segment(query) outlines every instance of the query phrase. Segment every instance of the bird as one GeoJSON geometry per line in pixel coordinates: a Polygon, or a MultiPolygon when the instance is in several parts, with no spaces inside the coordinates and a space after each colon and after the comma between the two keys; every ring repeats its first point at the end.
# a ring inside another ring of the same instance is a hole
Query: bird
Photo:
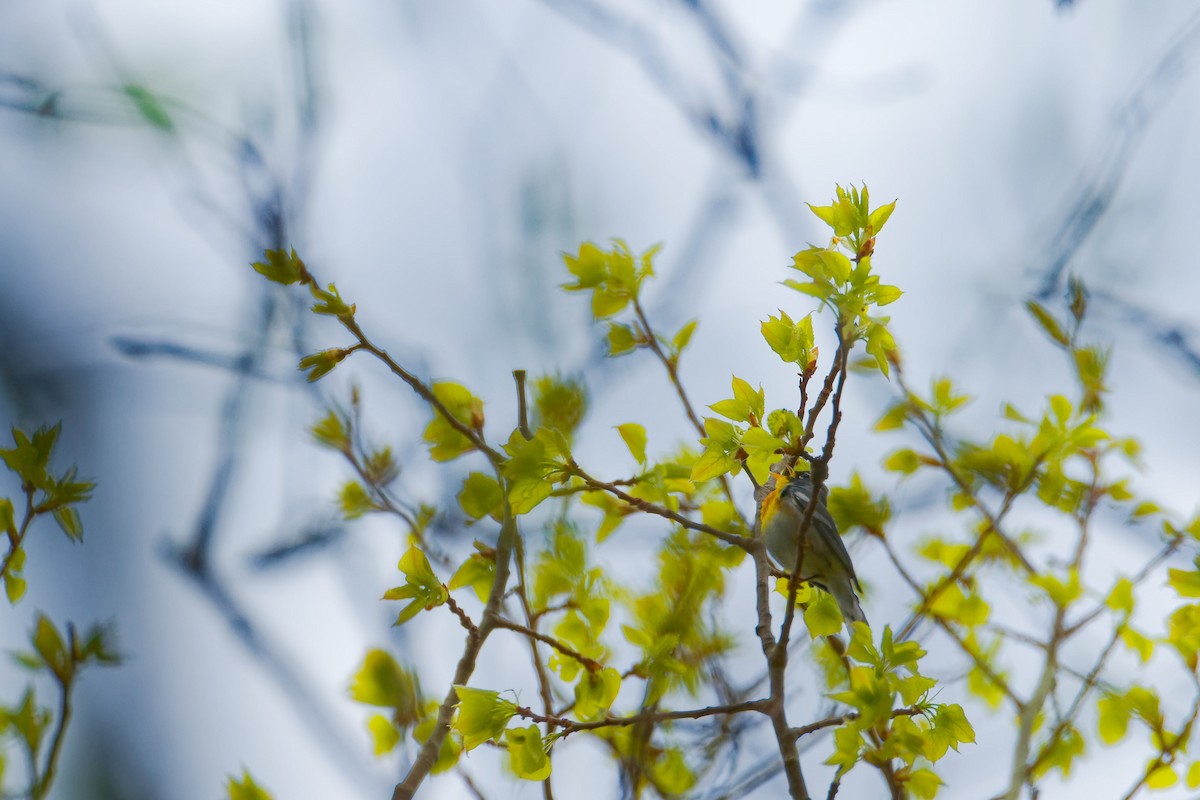
{"type": "MultiPolygon", "coordinates": [[[[822,485],[817,505],[813,512],[807,534],[807,542],[800,579],[816,585],[830,594],[836,600],[848,630],[854,622],[867,622],[856,592],[862,592],[850,556],[827,506],[828,488],[822,485]]],[[[795,569],[801,528],[812,493],[813,484],[810,473],[802,472],[789,479],[782,475],[777,476],[775,488],[761,501],[760,512],[762,531],[768,550],[777,563],[787,572],[795,569]]]]}

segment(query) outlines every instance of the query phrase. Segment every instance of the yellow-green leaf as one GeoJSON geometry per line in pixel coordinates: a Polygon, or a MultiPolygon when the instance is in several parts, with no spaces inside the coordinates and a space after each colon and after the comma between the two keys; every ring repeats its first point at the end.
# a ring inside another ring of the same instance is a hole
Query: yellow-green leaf
{"type": "Polygon", "coordinates": [[[1101,698],[1098,702],[1098,730],[1101,740],[1108,745],[1112,745],[1122,740],[1126,735],[1131,714],[1131,709],[1124,697],[1109,695],[1101,698]]]}
{"type": "Polygon", "coordinates": [[[690,769],[682,752],[676,748],[670,748],[657,759],[651,768],[652,780],[659,791],[669,797],[684,794],[694,787],[696,780],[696,774],[690,769]]]}
{"type": "Polygon", "coordinates": [[[509,721],[516,714],[516,704],[500,698],[498,692],[456,685],[454,688],[459,700],[453,726],[463,737],[463,747],[468,752],[484,742],[498,739],[504,731],[509,721]]]}
{"type": "Polygon", "coordinates": [[[1186,783],[1189,789],[1194,789],[1200,786],[1200,761],[1196,761],[1191,764],[1186,775],[1186,783]]]}
{"type": "Polygon", "coordinates": [[[272,800],[273,796],[265,789],[256,783],[248,771],[243,769],[243,774],[240,780],[232,776],[228,777],[227,792],[229,800],[272,800]]]}
{"type": "Polygon", "coordinates": [[[584,671],[575,687],[575,712],[579,719],[584,720],[594,719],[606,713],[616,699],[621,686],[621,675],[615,668],[605,668],[594,672],[584,671]]]}
{"type": "Polygon", "coordinates": [[[367,652],[360,668],[351,680],[350,695],[353,700],[363,704],[396,709],[401,720],[410,720],[415,723],[420,701],[419,684],[415,675],[401,667],[389,653],[379,649],[372,649],[367,652]]]}
{"type": "Polygon", "coordinates": [[[643,425],[636,423],[624,423],[616,427],[630,452],[639,464],[646,464],[646,453],[647,435],[643,425]]]}
{"type": "Polygon", "coordinates": [[[411,601],[400,613],[394,625],[400,625],[408,621],[422,610],[427,610],[445,602],[448,592],[432,569],[425,555],[417,547],[411,547],[402,557],[398,566],[406,579],[405,585],[388,590],[384,595],[384,600],[400,600],[407,599],[411,601]]]}
{"type": "Polygon", "coordinates": [[[1149,789],[1154,790],[1160,790],[1172,787],[1178,782],[1179,776],[1171,765],[1163,764],[1151,769],[1146,778],[1146,784],[1149,789]]]}
{"type": "Polygon", "coordinates": [[[1038,322],[1046,333],[1055,341],[1064,346],[1068,345],[1070,340],[1060,324],[1045,307],[1033,300],[1028,300],[1025,307],[1038,322]]]}
{"type": "Polygon", "coordinates": [[[1106,599],[1106,605],[1111,609],[1127,615],[1131,613],[1134,607],[1133,584],[1128,578],[1121,578],[1116,583],[1106,599]]]}
{"type": "Polygon", "coordinates": [[[691,480],[697,482],[708,480],[739,469],[741,464],[733,457],[717,447],[708,447],[693,466],[690,476],[691,480]]]}
{"type": "Polygon", "coordinates": [[[493,554],[478,552],[473,554],[464,561],[449,582],[448,589],[453,590],[466,586],[471,586],[480,602],[486,602],[494,582],[495,574],[495,559],[493,554]]]}
{"type": "Polygon", "coordinates": [[[1140,659],[1143,664],[1149,661],[1153,653],[1154,645],[1153,641],[1127,625],[1122,627],[1121,632],[1121,639],[1127,648],[1137,653],[1140,659]]]}
{"type": "Polygon", "coordinates": [[[836,601],[831,595],[823,591],[815,592],[815,596],[804,611],[804,620],[809,632],[813,639],[838,633],[842,629],[844,621],[836,601]]]}
{"type": "Polygon", "coordinates": [[[478,472],[472,472],[466,478],[458,495],[458,501],[464,512],[473,519],[477,520],[489,515],[494,516],[500,513],[503,503],[503,490],[499,483],[494,477],[478,472]]]}
{"type": "Polygon", "coordinates": [[[912,795],[920,800],[933,800],[943,783],[936,773],[928,769],[919,769],[910,773],[905,780],[905,784],[912,795]]]}
{"type": "Polygon", "coordinates": [[[385,755],[395,749],[401,738],[400,730],[385,715],[375,714],[368,719],[367,727],[373,741],[373,752],[376,757],[385,755]]]}
{"type": "Polygon", "coordinates": [[[1200,570],[1185,570],[1170,568],[1168,571],[1170,584],[1181,597],[1193,598],[1200,597],[1200,570]]]}
{"type": "MultiPolygon", "coordinates": [[[[432,420],[427,424],[423,434],[424,441],[430,445],[430,456],[435,461],[449,461],[475,448],[469,437],[455,428],[441,412],[435,410],[432,420]]],[[[456,421],[469,429],[480,429],[484,420],[483,402],[462,385],[451,382],[439,382],[432,385],[433,393],[456,421]]]]}
{"type": "Polygon", "coordinates": [[[527,727],[511,729],[505,732],[509,754],[509,764],[515,774],[521,778],[533,781],[542,781],[550,776],[552,769],[550,760],[546,753],[540,732],[535,724],[527,727]]]}

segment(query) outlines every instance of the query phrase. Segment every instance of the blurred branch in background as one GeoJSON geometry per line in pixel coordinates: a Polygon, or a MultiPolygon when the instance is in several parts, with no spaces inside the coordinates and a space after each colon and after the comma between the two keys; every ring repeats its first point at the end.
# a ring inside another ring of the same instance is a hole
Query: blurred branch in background
{"type": "MultiPolygon", "coordinates": [[[[1109,210],[1148,130],[1195,73],[1200,34],[1200,14],[1194,14],[1133,87],[1125,99],[1113,112],[1113,126],[1106,142],[1092,162],[1084,165],[1080,181],[1061,218],[1055,225],[1048,243],[1049,255],[1041,268],[1035,296],[1044,301],[1065,289],[1064,278],[1075,257],[1109,210]]],[[[1110,306],[1130,325],[1138,329],[1165,353],[1186,366],[1194,379],[1200,379],[1200,350],[1195,332],[1169,320],[1163,313],[1140,307],[1119,296],[1120,292],[1108,291],[1077,265],[1075,271],[1091,281],[1092,293],[1101,306],[1110,306]]]]}
{"type": "MultiPolygon", "coordinates": [[[[748,180],[761,195],[785,241],[791,242],[810,227],[800,199],[800,189],[770,148],[777,129],[786,119],[787,107],[804,96],[797,87],[781,96],[778,90],[786,78],[794,81],[795,63],[780,58],[761,77],[744,56],[733,32],[710,5],[702,0],[676,0],[675,10],[656,27],[617,12],[610,6],[594,0],[542,0],[545,5],[610,46],[634,59],[650,82],[712,148],[718,157],[711,167],[699,208],[683,244],[674,250],[677,267],[667,271],[652,315],[679,313],[669,305],[687,301],[685,286],[703,283],[714,266],[723,241],[731,233],[746,198],[738,183],[748,180]],[[699,36],[705,48],[672,47],[671,37],[699,36]],[[704,75],[714,72],[720,75],[719,85],[705,85],[704,75]],[[686,58],[671,56],[676,52],[686,53],[686,58]]],[[[853,3],[830,4],[824,0],[815,0],[799,8],[785,51],[811,53],[820,49],[821,41],[813,33],[823,37],[852,17],[853,3]]]]}
{"type": "MultiPolygon", "coordinates": [[[[250,254],[294,244],[307,207],[321,119],[320,102],[314,71],[313,4],[308,0],[290,0],[284,8],[295,125],[291,145],[261,141],[255,133],[232,131],[185,102],[160,95],[128,77],[97,16],[83,17],[84,38],[100,56],[99,72],[117,72],[119,89],[96,86],[55,88],[27,75],[0,71],[0,107],[61,122],[151,128],[166,155],[163,163],[179,171],[189,210],[198,207],[226,233],[240,239],[250,254]],[[205,151],[223,169],[231,169],[241,190],[241,208],[214,188],[196,151],[205,151]],[[289,163],[273,165],[278,153],[292,153],[289,163]]],[[[234,379],[219,413],[218,450],[199,514],[183,542],[164,543],[162,555],[192,581],[285,696],[333,762],[368,794],[379,795],[386,786],[356,738],[349,737],[332,713],[328,694],[317,690],[295,669],[295,661],[256,620],[232,589],[239,579],[220,566],[226,560],[217,556],[229,527],[230,490],[237,483],[245,454],[248,422],[257,383],[282,379],[267,363],[282,328],[290,342],[293,363],[306,349],[303,304],[256,283],[244,349],[234,352],[213,350],[179,341],[172,332],[150,338],[118,334],[111,342],[118,351],[132,358],[164,358],[178,362],[218,367],[234,379]]],[[[269,554],[272,564],[304,548],[282,547],[269,554]]]]}

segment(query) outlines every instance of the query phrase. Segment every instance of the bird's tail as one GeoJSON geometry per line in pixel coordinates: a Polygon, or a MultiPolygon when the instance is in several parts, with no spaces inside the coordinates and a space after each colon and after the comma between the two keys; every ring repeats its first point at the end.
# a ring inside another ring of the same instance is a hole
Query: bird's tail
{"type": "Polygon", "coordinates": [[[869,624],[860,604],[859,600],[848,581],[838,586],[834,587],[831,592],[838,604],[848,630],[854,622],[861,622],[869,624]]]}

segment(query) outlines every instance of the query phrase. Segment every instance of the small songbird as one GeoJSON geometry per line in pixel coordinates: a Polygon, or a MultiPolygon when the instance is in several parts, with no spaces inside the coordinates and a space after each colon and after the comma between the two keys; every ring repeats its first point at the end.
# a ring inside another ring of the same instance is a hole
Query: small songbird
{"type": "MultiPolygon", "coordinates": [[[[827,506],[828,489],[822,485],[821,493],[813,513],[807,534],[807,543],[800,579],[812,583],[831,594],[837,602],[847,626],[857,621],[867,622],[855,590],[861,591],[850,556],[827,506]]],[[[776,487],[761,501],[760,515],[763,534],[770,554],[786,572],[795,569],[800,532],[813,487],[811,475],[803,471],[789,480],[781,475],[776,477],[776,487]]]]}

